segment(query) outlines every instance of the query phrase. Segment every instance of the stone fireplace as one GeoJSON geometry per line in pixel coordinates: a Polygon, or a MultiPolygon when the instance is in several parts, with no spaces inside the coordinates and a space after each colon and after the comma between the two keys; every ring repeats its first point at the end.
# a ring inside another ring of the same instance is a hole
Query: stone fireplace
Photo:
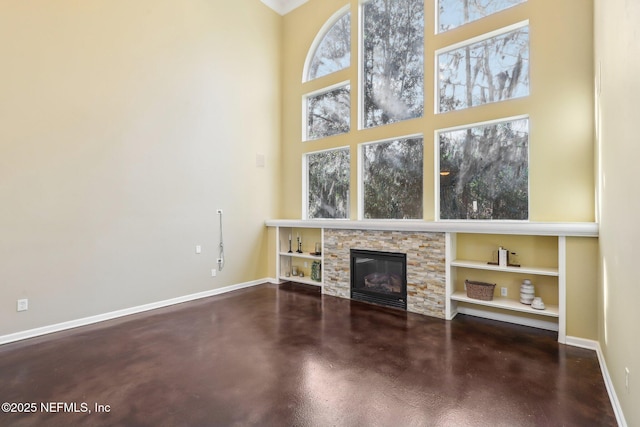
{"type": "Polygon", "coordinates": [[[445,319],[445,292],[446,284],[445,261],[445,233],[337,229],[324,229],[324,280],[323,293],[347,299],[351,298],[351,249],[356,249],[406,254],[406,307],[407,311],[445,319]]]}

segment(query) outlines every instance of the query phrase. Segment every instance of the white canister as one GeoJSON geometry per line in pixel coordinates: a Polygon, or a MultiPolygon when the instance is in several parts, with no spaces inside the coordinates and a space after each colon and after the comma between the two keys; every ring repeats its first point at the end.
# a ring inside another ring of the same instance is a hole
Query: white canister
{"type": "Polygon", "coordinates": [[[508,250],[501,247],[499,247],[498,254],[498,263],[500,267],[507,267],[508,265],[508,250]]]}

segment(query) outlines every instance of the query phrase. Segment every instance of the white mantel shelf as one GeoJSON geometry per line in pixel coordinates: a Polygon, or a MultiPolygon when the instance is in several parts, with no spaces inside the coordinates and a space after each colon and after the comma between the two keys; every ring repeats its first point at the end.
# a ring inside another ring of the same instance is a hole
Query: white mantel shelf
{"type": "Polygon", "coordinates": [[[298,220],[276,219],[266,221],[266,226],[275,227],[342,229],[424,232],[438,232],[527,235],[581,237],[598,237],[599,231],[599,223],[587,222],[543,222],[475,221],[423,221],[401,220],[375,221],[364,220],[360,221],[346,220],[298,220]]]}

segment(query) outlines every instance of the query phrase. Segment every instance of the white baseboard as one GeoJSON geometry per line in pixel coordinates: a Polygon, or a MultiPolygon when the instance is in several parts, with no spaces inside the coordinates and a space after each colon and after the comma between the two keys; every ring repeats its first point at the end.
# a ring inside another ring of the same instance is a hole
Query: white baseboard
{"type": "Polygon", "coordinates": [[[566,344],[576,347],[588,349],[593,350],[597,352],[599,351],[599,344],[597,341],[569,336],[567,335],[566,344]]]}
{"type": "Polygon", "coordinates": [[[23,340],[88,325],[143,312],[199,299],[209,297],[266,283],[278,283],[278,281],[272,278],[267,278],[243,283],[210,290],[157,302],[115,311],[88,317],[46,326],[23,331],[11,334],[0,336],[0,345],[23,340]]]}
{"type": "Polygon", "coordinates": [[[558,323],[542,320],[532,319],[514,315],[489,311],[475,308],[458,306],[456,314],[463,314],[511,323],[543,329],[558,332],[558,323]]]}
{"type": "Polygon", "coordinates": [[[622,427],[627,427],[627,425],[623,412],[610,376],[602,350],[599,342],[597,341],[567,336],[566,343],[568,345],[593,350],[596,352],[601,369],[604,382],[619,426],[622,427]]]}

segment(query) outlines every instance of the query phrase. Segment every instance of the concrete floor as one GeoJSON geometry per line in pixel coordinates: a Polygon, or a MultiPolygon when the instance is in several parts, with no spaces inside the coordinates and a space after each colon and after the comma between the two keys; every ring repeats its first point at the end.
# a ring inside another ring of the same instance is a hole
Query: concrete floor
{"type": "Polygon", "coordinates": [[[31,413],[0,413],[1,426],[482,426],[615,426],[616,422],[594,351],[559,345],[551,332],[464,316],[450,322],[319,294],[318,289],[300,285],[264,285],[0,347],[0,401],[17,403],[12,409],[34,409],[31,413]]]}

